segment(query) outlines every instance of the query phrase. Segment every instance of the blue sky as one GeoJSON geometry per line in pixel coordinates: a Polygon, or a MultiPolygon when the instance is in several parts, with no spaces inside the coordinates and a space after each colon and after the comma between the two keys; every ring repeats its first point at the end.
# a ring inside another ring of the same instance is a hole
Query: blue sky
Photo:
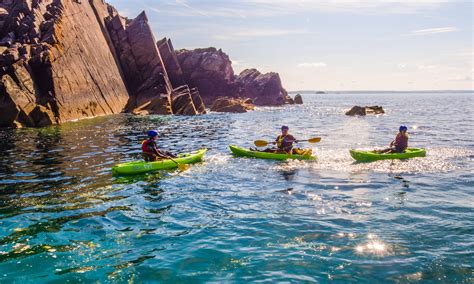
{"type": "Polygon", "coordinates": [[[222,49],[230,56],[236,73],[246,68],[255,67],[263,72],[274,71],[279,73],[287,90],[439,90],[443,89],[460,90],[473,89],[474,62],[473,33],[473,1],[389,0],[370,1],[348,0],[325,0],[315,1],[293,0],[244,0],[240,1],[194,0],[107,0],[124,15],[132,18],[142,11],[146,11],[156,38],[170,37],[176,49],[214,46],[222,49]]]}

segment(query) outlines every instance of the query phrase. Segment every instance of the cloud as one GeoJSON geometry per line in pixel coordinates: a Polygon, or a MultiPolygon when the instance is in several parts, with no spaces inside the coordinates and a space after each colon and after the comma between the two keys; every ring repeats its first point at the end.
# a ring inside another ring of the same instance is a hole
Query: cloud
{"type": "Polygon", "coordinates": [[[267,28],[262,29],[256,29],[234,30],[230,29],[222,32],[222,33],[213,36],[214,39],[223,40],[245,40],[257,38],[282,36],[302,34],[306,34],[310,33],[306,30],[296,29],[283,29],[267,28]]]}
{"type": "Polygon", "coordinates": [[[439,28],[435,28],[423,29],[411,31],[411,33],[410,34],[415,36],[428,35],[436,34],[440,33],[444,33],[455,32],[459,30],[455,27],[441,27],[439,28]]]}
{"type": "Polygon", "coordinates": [[[450,53],[446,54],[448,55],[455,56],[466,56],[473,57],[474,55],[474,50],[469,50],[465,49],[467,50],[461,50],[456,52],[450,53]]]}
{"type": "Polygon", "coordinates": [[[466,81],[472,81],[473,78],[471,76],[467,75],[468,76],[459,75],[457,76],[456,76],[448,80],[451,81],[463,82],[466,81]]]}
{"type": "Polygon", "coordinates": [[[307,68],[323,68],[327,67],[327,64],[323,62],[312,62],[310,63],[302,63],[298,64],[298,67],[307,68]]]}
{"type": "Polygon", "coordinates": [[[195,16],[237,18],[262,17],[273,17],[277,16],[310,12],[336,13],[359,14],[415,14],[437,9],[443,4],[449,2],[445,0],[349,0],[253,0],[238,0],[216,1],[184,0],[175,0],[166,2],[157,9],[155,8],[155,12],[183,17],[195,16]]]}
{"type": "Polygon", "coordinates": [[[416,67],[420,70],[432,70],[437,68],[437,66],[435,65],[419,65],[416,67]]]}
{"type": "Polygon", "coordinates": [[[400,63],[396,66],[400,69],[404,69],[407,68],[408,64],[406,63],[400,63]]]}
{"type": "Polygon", "coordinates": [[[449,3],[449,0],[399,0],[395,1],[391,0],[374,0],[370,1],[364,0],[320,0],[316,1],[308,0],[244,0],[243,3],[249,3],[258,6],[266,7],[268,9],[275,9],[274,12],[281,11],[279,12],[289,13],[305,11],[315,11],[339,13],[387,14],[411,14],[423,12],[427,10],[433,10],[438,9],[443,3],[449,3]]]}
{"type": "Polygon", "coordinates": [[[209,15],[205,12],[200,9],[195,8],[187,3],[187,1],[183,0],[175,0],[175,3],[178,5],[190,10],[193,14],[194,13],[204,16],[208,17],[209,15]]]}

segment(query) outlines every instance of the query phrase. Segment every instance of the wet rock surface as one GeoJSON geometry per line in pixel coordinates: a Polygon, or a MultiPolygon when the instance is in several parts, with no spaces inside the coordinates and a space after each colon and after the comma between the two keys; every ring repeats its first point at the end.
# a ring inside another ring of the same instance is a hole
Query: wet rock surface
{"type": "Polygon", "coordinates": [[[300,94],[296,94],[298,95],[295,95],[294,99],[294,103],[297,104],[303,104],[303,100],[301,95],[300,94]]]}
{"type": "Polygon", "coordinates": [[[364,116],[368,114],[376,115],[385,113],[384,109],[380,106],[367,106],[363,107],[359,106],[355,106],[345,113],[345,114],[349,116],[364,116]]]}
{"type": "Polygon", "coordinates": [[[244,113],[251,110],[254,110],[256,106],[254,105],[252,100],[250,99],[233,98],[225,97],[220,97],[215,100],[211,108],[211,111],[218,112],[242,113],[244,113]]]}

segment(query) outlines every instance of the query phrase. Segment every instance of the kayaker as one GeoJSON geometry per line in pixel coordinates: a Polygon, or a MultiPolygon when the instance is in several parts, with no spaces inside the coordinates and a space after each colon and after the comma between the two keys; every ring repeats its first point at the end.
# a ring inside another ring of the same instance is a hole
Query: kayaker
{"type": "MultiPolygon", "coordinates": [[[[268,148],[260,152],[279,153],[292,153],[293,145],[293,143],[297,142],[297,141],[292,135],[288,134],[289,130],[289,126],[282,126],[281,128],[282,134],[277,137],[275,141],[271,142],[268,143],[270,144],[277,145],[277,148],[268,148]]],[[[250,148],[250,150],[255,151],[259,151],[255,148],[250,148]]]]}
{"type": "Polygon", "coordinates": [[[157,147],[156,140],[158,137],[158,132],[155,130],[151,130],[147,132],[148,138],[142,142],[142,155],[145,161],[154,161],[158,159],[159,158],[169,159],[171,156],[171,158],[175,158],[176,156],[171,153],[162,151],[157,147]]]}
{"type": "Polygon", "coordinates": [[[277,146],[277,152],[280,152],[291,153],[293,148],[293,143],[297,142],[296,138],[290,134],[289,133],[289,127],[285,125],[281,127],[281,133],[272,144],[276,144],[277,146]]]}
{"type": "Polygon", "coordinates": [[[408,128],[406,126],[402,125],[399,128],[399,132],[394,140],[390,143],[390,147],[386,149],[382,150],[381,150],[374,151],[381,154],[390,153],[403,153],[408,147],[408,136],[407,132],[408,128]]]}

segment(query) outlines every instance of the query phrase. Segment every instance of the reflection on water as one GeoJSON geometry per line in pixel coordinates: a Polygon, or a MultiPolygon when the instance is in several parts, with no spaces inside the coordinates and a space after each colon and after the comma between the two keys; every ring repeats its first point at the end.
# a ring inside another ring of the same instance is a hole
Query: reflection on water
{"type": "Polygon", "coordinates": [[[470,239],[474,236],[472,192],[473,120],[466,112],[452,111],[472,106],[472,100],[464,95],[432,95],[428,101],[418,96],[389,94],[378,97],[387,111],[387,115],[354,119],[343,115],[343,110],[354,104],[372,104],[373,95],[322,95],[305,97],[305,105],[276,108],[262,108],[247,114],[212,114],[193,117],[152,116],[142,117],[123,115],[104,117],[40,129],[0,130],[0,282],[40,282],[46,280],[60,282],[147,282],[160,280],[166,282],[300,281],[323,282],[330,280],[342,282],[366,280],[372,282],[440,281],[461,282],[472,276],[470,239]],[[112,177],[110,170],[113,164],[139,158],[140,143],[148,129],[159,129],[159,147],[176,152],[186,152],[205,147],[210,149],[204,163],[191,166],[188,171],[165,171],[125,177],[112,177]],[[296,138],[323,137],[321,143],[300,145],[311,147],[318,157],[317,162],[293,161],[283,162],[230,157],[228,144],[249,146],[254,139],[269,139],[277,134],[281,124],[288,124],[296,138]],[[428,147],[428,157],[402,161],[381,161],[365,164],[353,164],[347,149],[381,147],[391,140],[400,123],[412,125],[410,144],[428,147]],[[453,106],[445,109],[443,96],[452,96],[453,106]],[[419,99],[426,103],[423,109],[412,111],[419,99]],[[446,123],[440,124],[432,117],[433,112],[446,123]]]}

